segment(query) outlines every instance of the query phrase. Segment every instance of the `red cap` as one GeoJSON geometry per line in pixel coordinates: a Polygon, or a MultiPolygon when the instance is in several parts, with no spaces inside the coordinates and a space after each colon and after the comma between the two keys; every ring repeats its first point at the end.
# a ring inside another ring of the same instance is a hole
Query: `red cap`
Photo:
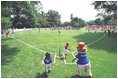
{"type": "Polygon", "coordinates": [[[85,46],[85,43],[83,42],[79,42],[77,48],[81,47],[79,48],[81,48],[85,46]]]}
{"type": "Polygon", "coordinates": [[[69,43],[67,41],[66,46],[67,46],[71,43],[69,43]]]}

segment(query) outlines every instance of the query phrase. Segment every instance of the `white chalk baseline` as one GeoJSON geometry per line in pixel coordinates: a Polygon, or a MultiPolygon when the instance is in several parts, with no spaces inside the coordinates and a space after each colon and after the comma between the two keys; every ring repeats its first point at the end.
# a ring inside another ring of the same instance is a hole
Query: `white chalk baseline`
{"type": "MultiPolygon", "coordinates": [[[[91,44],[95,43],[105,37],[106,36],[104,36],[100,38],[86,45],[88,46],[93,45],[91,44]]],[[[76,49],[75,51],[71,53],[73,57],[74,59],[75,57],[74,53],[77,52],[76,49]]],[[[75,63],[67,63],[67,62],[64,64],[77,64],[75,63]]],[[[64,60],[65,60],[65,59],[64,58],[64,60]]],[[[77,60],[76,59],[76,61],[77,61],[77,60]]]]}
{"type": "MultiPolygon", "coordinates": [[[[44,51],[29,44],[19,39],[12,38],[30,47],[37,50],[42,52],[45,53],[47,52],[45,51],[44,51]]],[[[88,46],[93,45],[91,44],[95,43],[105,37],[106,36],[104,36],[86,45],[88,46]]],[[[56,58],[57,54],[55,53],[51,53],[50,51],[51,54],[55,54],[54,59],[54,63],[56,63],[56,58]]],[[[75,63],[67,63],[65,59],[64,58],[64,63],[67,64],[77,64],[75,63]]],[[[75,51],[71,53],[73,57],[75,57],[74,53],[77,52],[76,49],[75,51]]],[[[43,60],[42,59],[42,64],[44,64],[43,60]]]]}

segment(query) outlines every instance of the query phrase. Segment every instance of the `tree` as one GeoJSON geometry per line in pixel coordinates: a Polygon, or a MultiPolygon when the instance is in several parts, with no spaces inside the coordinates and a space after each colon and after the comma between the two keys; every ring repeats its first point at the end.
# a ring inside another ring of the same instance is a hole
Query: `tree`
{"type": "Polygon", "coordinates": [[[70,22],[65,22],[64,21],[63,26],[70,26],[70,22]]]}
{"type": "Polygon", "coordinates": [[[104,23],[103,24],[104,21],[99,18],[95,20],[94,23],[98,25],[103,25],[104,23]]]}
{"type": "Polygon", "coordinates": [[[14,1],[12,7],[13,8],[12,11],[14,16],[13,19],[13,25],[16,27],[34,27],[40,25],[38,22],[38,21],[40,18],[41,17],[36,8],[36,5],[38,5],[37,1],[30,1],[32,2],[24,1],[14,1]]]}
{"type": "Polygon", "coordinates": [[[49,22],[50,26],[59,25],[61,24],[61,20],[60,19],[61,17],[58,12],[53,10],[49,10],[46,14],[46,20],[49,22]]]}
{"type": "Polygon", "coordinates": [[[71,24],[70,22],[71,26],[78,27],[84,27],[86,24],[84,20],[80,18],[76,17],[74,17],[71,22],[71,24]]]}
{"type": "Polygon", "coordinates": [[[42,6],[38,5],[41,3],[38,1],[2,1],[1,8],[2,6],[1,11],[2,18],[3,17],[8,17],[12,19],[12,21],[13,25],[11,26],[19,28],[27,27],[31,27],[40,26],[41,25],[39,21],[41,18],[42,17],[39,11],[39,8],[42,6]]]}
{"type": "Polygon", "coordinates": [[[92,25],[95,24],[93,20],[91,20],[87,22],[88,25],[92,25]]]}
{"type": "Polygon", "coordinates": [[[8,17],[2,17],[1,20],[1,24],[2,28],[1,26],[2,29],[7,29],[11,27],[12,26],[12,22],[10,18],[8,17]]]}
{"type": "Polygon", "coordinates": [[[6,1],[2,1],[1,4],[1,28],[3,29],[7,29],[12,27],[12,22],[10,17],[11,13],[10,9],[11,11],[11,9],[9,0],[8,2],[6,1]]]}
{"type": "Polygon", "coordinates": [[[111,20],[117,19],[117,1],[96,1],[91,4],[95,6],[93,7],[101,13],[96,14],[98,15],[96,16],[100,16],[104,19],[111,20]]]}

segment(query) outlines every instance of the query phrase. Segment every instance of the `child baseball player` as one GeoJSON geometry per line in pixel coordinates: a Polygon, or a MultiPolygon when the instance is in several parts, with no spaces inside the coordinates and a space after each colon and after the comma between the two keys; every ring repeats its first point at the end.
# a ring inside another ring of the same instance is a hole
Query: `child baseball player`
{"type": "Polygon", "coordinates": [[[14,38],[14,27],[12,30],[12,38],[14,38]]]}
{"type": "Polygon", "coordinates": [[[65,47],[64,51],[56,58],[62,59],[66,58],[64,57],[67,56],[70,52],[68,48],[70,44],[70,43],[67,42],[65,46],[65,47]]]}
{"type": "Polygon", "coordinates": [[[86,46],[84,42],[79,42],[77,48],[78,53],[72,61],[72,62],[76,60],[77,60],[77,62],[78,74],[77,74],[80,78],[82,75],[82,70],[86,70],[84,71],[87,72],[89,77],[92,77],[91,68],[91,66],[90,62],[87,57],[87,51],[88,47],[86,46]]]}
{"type": "Polygon", "coordinates": [[[46,77],[48,77],[48,72],[52,71],[51,70],[51,65],[53,61],[51,56],[50,53],[47,52],[45,55],[44,63],[46,64],[46,68],[45,66],[46,72],[46,77]]]}

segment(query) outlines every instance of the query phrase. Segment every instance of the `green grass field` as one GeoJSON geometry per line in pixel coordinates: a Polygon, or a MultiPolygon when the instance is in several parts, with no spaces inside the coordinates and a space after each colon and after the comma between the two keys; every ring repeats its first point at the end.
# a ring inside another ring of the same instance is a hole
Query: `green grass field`
{"type": "MultiPolygon", "coordinates": [[[[59,49],[62,53],[63,52],[65,43],[68,42],[70,42],[70,44],[69,48],[71,52],[74,52],[79,41],[80,42],[84,42],[88,45],[89,49],[88,52],[88,56],[87,56],[91,63],[92,69],[93,78],[116,78],[117,76],[117,34],[110,35],[112,36],[110,37],[103,37],[103,32],[97,32],[97,34],[94,34],[94,31],[88,32],[83,30],[77,31],[79,30],[61,30],[61,35],[58,35],[58,31],[56,29],[53,33],[51,30],[41,30],[41,32],[38,32],[38,30],[34,30],[33,32],[32,30],[32,35],[30,36],[28,31],[16,32],[14,36],[15,36],[15,39],[8,37],[10,38],[4,38],[6,37],[1,38],[1,77],[4,78],[44,78],[45,76],[45,64],[42,64],[43,59],[44,55],[44,52],[47,51],[51,53],[52,57],[55,61],[55,63],[52,67],[52,72],[48,74],[50,75],[47,77],[52,78],[76,78],[77,69],[76,64],[65,64],[64,60],[55,59],[55,55],[59,55],[59,49]],[[97,39],[102,38],[99,40],[97,39]]],[[[72,54],[69,54],[66,59],[66,63],[73,63],[71,62],[73,58],[72,54]]],[[[87,76],[87,73],[83,72],[82,74],[83,76],[87,76]]],[[[78,53],[76,52],[73,54],[75,55],[78,53]]]]}

